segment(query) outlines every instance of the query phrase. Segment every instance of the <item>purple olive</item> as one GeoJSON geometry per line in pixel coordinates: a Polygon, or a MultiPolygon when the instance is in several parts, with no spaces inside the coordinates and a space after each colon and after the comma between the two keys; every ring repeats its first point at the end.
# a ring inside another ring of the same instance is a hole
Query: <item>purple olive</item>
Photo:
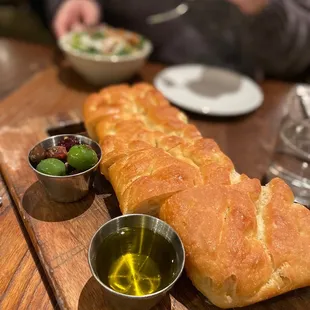
{"type": "Polygon", "coordinates": [[[80,143],[78,139],[74,137],[64,137],[58,144],[58,146],[63,146],[65,147],[67,151],[69,151],[71,147],[75,145],[79,145],[80,143]]]}
{"type": "Polygon", "coordinates": [[[49,158],[55,158],[64,161],[67,159],[67,151],[65,147],[63,146],[53,146],[55,147],[51,147],[46,150],[46,157],[49,158]]]}
{"type": "Polygon", "coordinates": [[[42,146],[38,145],[34,148],[33,148],[29,155],[29,157],[30,161],[34,164],[38,164],[41,161],[46,158],[46,151],[42,146]]]}

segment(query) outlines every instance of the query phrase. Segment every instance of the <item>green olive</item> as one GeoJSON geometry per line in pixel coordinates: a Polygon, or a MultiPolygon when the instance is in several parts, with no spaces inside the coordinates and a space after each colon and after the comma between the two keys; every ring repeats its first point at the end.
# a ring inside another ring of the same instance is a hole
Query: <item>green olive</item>
{"type": "Polygon", "coordinates": [[[36,168],[39,172],[49,175],[58,176],[62,176],[66,175],[66,169],[65,165],[61,160],[54,158],[50,158],[42,160],[39,164],[38,164],[36,168]]]}
{"type": "Polygon", "coordinates": [[[67,158],[68,164],[76,169],[80,171],[84,171],[89,169],[95,165],[98,161],[98,158],[96,153],[92,148],[87,145],[76,145],[72,147],[71,147],[68,153],[67,158]]]}

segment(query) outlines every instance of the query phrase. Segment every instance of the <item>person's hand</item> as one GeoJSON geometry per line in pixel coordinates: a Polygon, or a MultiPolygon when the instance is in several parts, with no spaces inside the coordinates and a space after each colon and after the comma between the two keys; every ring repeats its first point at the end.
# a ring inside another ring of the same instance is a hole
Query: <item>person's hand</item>
{"type": "Polygon", "coordinates": [[[55,33],[57,37],[64,35],[68,31],[77,29],[83,26],[83,25],[90,26],[97,24],[100,20],[100,8],[96,1],[92,0],[67,0],[62,3],[53,21],[53,28],[55,33]]]}
{"type": "Polygon", "coordinates": [[[269,5],[270,0],[227,0],[230,2],[236,5],[244,14],[251,15],[259,14],[265,7],[269,5]]]}

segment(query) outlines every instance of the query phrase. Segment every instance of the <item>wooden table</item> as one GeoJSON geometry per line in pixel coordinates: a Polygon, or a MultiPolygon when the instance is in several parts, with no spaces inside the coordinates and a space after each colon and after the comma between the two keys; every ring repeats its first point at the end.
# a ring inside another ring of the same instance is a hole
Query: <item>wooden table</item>
{"type": "MultiPolygon", "coordinates": [[[[72,109],[80,109],[83,99],[93,88],[87,85],[67,67],[63,67],[59,70],[50,64],[59,62],[53,50],[49,48],[1,39],[0,44],[0,69],[1,83],[0,98],[4,97],[16,89],[30,78],[35,79],[42,79],[42,92],[46,90],[46,100],[42,102],[33,101],[28,103],[26,108],[23,104],[27,101],[25,97],[18,101],[18,94],[14,95],[16,99],[14,105],[9,104],[11,100],[3,100],[0,104],[0,127],[7,125],[13,126],[28,117],[48,115],[72,109]],[[67,94],[68,88],[72,89],[70,93],[70,100],[62,100],[67,94]],[[47,93],[51,90],[49,84],[56,88],[51,93],[47,93]]],[[[222,148],[233,160],[239,172],[244,172],[253,177],[262,178],[269,162],[275,142],[286,99],[293,85],[275,81],[265,81],[262,85],[265,96],[265,103],[258,111],[246,116],[230,119],[220,119],[188,114],[205,136],[215,138],[222,148]]],[[[29,309],[52,309],[56,303],[39,262],[12,202],[9,197],[7,189],[2,179],[0,177],[0,195],[5,199],[0,211],[0,309],[27,309],[31,302],[29,309]]],[[[141,71],[141,77],[145,80],[151,82],[155,74],[163,68],[159,64],[149,64],[141,71]]]]}
{"type": "MultiPolygon", "coordinates": [[[[3,199],[3,204],[0,209],[0,309],[8,310],[19,309],[30,309],[29,305],[31,304],[32,309],[53,309],[56,305],[56,301],[46,280],[38,259],[29,238],[17,213],[9,195],[8,190],[0,175],[0,195],[3,199]]],[[[16,89],[32,76],[48,65],[51,61],[52,52],[49,48],[13,41],[0,39],[0,70],[1,82],[0,97],[1,99],[16,89]]],[[[11,123],[8,119],[12,117],[10,110],[14,107],[7,107],[0,103],[1,113],[7,118],[0,125],[1,126],[11,123]]]]}

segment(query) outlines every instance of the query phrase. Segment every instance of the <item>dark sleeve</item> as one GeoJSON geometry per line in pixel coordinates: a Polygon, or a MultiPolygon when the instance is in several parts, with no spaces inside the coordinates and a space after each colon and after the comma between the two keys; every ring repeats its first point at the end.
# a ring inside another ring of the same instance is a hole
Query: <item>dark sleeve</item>
{"type": "Polygon", "coordinates": [[[32,9],[39,17],[42,21],[46,27],[49,27],[53,18],[56,13],[58,8],[62,1],[63,0],[30,0],[30,5],[32,9]]]}
{"type": "Polygon", "coordinates": [[[261,14],[254,18],[251,25],[251,29],[253,36],[253,41],[254,52],[257,59],[265,73],[270,75],[286,77],[292,77],[297,75],[309,68],[310,64],[310,0],[271,0],[270,4],[261,14]]]}
{"type": "MultiPolygon", "coordinates": [[[[32,4],[32,6],[39,14],[43,20],[45,24],[49,27],[50,26],[53,19],[56,14],[58,9],[62,2],[66,1],[64,0],[31,0],[32,4]]],[[[97,1],[101,5],[103,1],[98,0],[94,0],[97,1]]]]}
{"type": "Polygon", "coordinates": [[[50,24],[56,14],[57,11],[60,5],[63,1],[64,0],[45,0],[45,7],[46,17],[49,24],[50,24]]]}

